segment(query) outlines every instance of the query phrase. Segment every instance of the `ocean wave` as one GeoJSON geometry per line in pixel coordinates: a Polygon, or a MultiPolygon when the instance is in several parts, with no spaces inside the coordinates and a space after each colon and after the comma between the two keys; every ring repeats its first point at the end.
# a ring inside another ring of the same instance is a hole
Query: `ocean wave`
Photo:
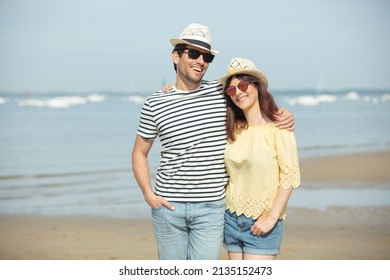
{"type": "Polygon", "coordinates": [[[380,96],[373,96],[375,97],[369,96],[367,95],[363,97],[363,100],[366,102],[377,104],[379,103],[383,103],[389,101],[390,101],[390,94],[388,93],[387,93],[380,96]]]}
{"type": "Polygon", "coordinates": [[[299,149],[306,150],[331,149],[335,149],[364,148],[375,148],[375,147],[379,148],[386,147],[390,147],[390,142],[367,142],[365,143],[345,144],[340,144],[320,145],[302,145],[298,146],[299,149]]]}
{"type": "Polygon", "coordinates": [[[351,91],[341,96],[343,98],[338,98],[338,96],[330,94],[307,95],[303,95],[295,97],[285,97],[284,100],[290,105],[295,106],[293,105],[308,106],[317,106],[323,103],[335,103],[341,99],[345,101],[361,101],[361,100],[375,104],[384,103],[390,101],[390,93],[385,93],[381,95],[374,96],[370,95],[366,95],[362,96],[362,95],[355,91],[351,91]]]}
{"type": "Polygon", "coordinates": [[[19,101],[19,106],[32,107],[36,107],[40,108],[44,107],[55,108],[67,108],[78,105],[83,105],[88,103],[92,103],[103,102],[107,96],[94,93],[86,96],[59,96],[51,98],[26,98],[19,101]]]}
{"type": "Polygon", "coordinates": [[[368,95],[364,95],[363,97],[355,91],[350,91],[352,92],[348,92],[344,97],[345,100],[352,101],[357,101],[362,100],[366,102],[373,103],[373,104],[384,103],[390,101],[390,93],[385,93],[381,95],[376,96],[368,95]]]}
{"type": "Polygon", "coordinates": [[[3,97],[0,97],[0,105],[7,103],[9,101],[5,98],[3,97]]]}
{"type": "Polygon", "coordinates": [[[390,142],[385,142],[381,143],[371,143],[349,144],[344,144],[322,145],[298,145],[298,153],[301,158],[329,155],[337,155],[349,153],[364,152],[372,152],[385,151],[389,151],[390,147],[390,142]]]}
{"type": "Polygon", "coordinates": [[[0,180],[14,180],[28,178],[48,178],[69,177],[74,177],[90,175],[110,174],[113,173],[127,173],[131,171],[127,168],[118,168],[116,169],[94,170],[75,172],[50,173],[42,173],[26,175],[0,175],[0,180]]]}
{"type": "Polygon", "coordinates": [[[320,104],[321,103],[332,103],[337,101],[337,96],[328,94],[321,94],[319,95],[305,95],[292,98],[287,97],[286,100],[289,105],[294,105],[311,106],[315,106],[320,104]]]}
{"type": "Polygon", "coordinates": [[[125,102],[129,102],[134,103],[138,105],[142,105],[146,100],[146,98],[142,96],[138,95],[131,95],[123,99],[125,102]]]}

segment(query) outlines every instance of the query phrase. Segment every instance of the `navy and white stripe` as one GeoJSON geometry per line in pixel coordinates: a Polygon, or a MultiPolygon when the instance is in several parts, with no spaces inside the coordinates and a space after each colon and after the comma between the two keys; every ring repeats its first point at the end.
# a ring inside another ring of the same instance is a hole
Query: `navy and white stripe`
{"type": "Polygon", "coordinates": [[[140,122],[137,134],[148,139],[154,139],[159,136],[162,146],[161,159],[156,178],[155,193],[170,201],[185,202],[194,202],[215,201],[225,197],[225,188],[228,178],[224,163],[224,151],[227,139],[226,132],[226,106],[221,85],[216,81],[212,82],[202,81],[201,87],[195,91],[183,92],[173,90],[168,93],[157,92],[149,97],[142,108],[140,122]]]}

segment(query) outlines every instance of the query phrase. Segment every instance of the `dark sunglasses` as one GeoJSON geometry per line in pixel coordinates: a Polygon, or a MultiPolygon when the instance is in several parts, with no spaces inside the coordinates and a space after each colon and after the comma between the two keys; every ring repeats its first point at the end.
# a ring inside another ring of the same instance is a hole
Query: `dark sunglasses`
{"type": "Polygon", "coordinates": [[[226,88],[226,93],[230,96],[234,96],[236,93],[236,87],[242,92],[246,92],[250,83],[245,81],[241,81],[237,86],[230,86],[226,88]]]}
{"type": "Polygon", "coordinates": [[[198,59],[202,54],[204,62],[209,63],[211,63],[213,60],[215,56],[213,54],[209,53],[203,53],[195,49],[189,48],[187,48],[183,50],[185,50],[189,57],[189,58],[194,59],[198,59]]]}

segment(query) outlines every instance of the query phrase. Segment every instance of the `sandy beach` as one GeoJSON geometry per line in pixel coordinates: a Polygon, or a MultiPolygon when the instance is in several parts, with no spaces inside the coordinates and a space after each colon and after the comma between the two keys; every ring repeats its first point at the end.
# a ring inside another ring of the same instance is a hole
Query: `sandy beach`
{"type": "MultiPolygon", "coordinates": [[[[100,217],[57,217],[18,215],[4,215],[0,216],[0,259],[5,260],[111,260],[146,260],[157,259],[157,254],[151,220],[147,219],[119,219],[100,217]]],[[[288,209],[288,217],[285,223],[285,229],[281,255],[277,259],[288,260],[390,260],[390,221],[388,217],[390,213],[390,206],[384,207],[332,207],[322,211],[318,210],[292,207],[288,209]]],[[[367,188],[374,188],[377,182],[382,182],[381,186],[390,180],[390,173],[387,169],[390,165],[390,152],[379,152],[377,153],[355,154],[306,159],[301,161],[301,168],[303,183],[302,188],[311,188],[310,184],[304,182],[335,180],[356,180],[367,183],[367,188]]],[[[221,259],[227,259],[227,253],[222,248],[221,259]]]]}

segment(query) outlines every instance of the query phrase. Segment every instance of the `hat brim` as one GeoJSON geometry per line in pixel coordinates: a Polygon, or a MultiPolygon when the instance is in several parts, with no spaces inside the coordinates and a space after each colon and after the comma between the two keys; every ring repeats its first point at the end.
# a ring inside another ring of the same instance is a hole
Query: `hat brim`
{"type": "Polygon", "coordinates": [[[226,82],[229,77],[241,74],[250,75],[255,77],[259,79],[264,85],[268,90],[268,80],[266,76],[260,71],[251,69],[252,70],[246,69],[240,69],[236,70],[233,70],[231,71],[217,80],[225,87],[226,82]]]}
{"type": "Polygon", "coordinates": [[[211,52],[213,54],[217,54],[220,52],[216,50],[211,50],[205,47],[195,44],[189,42],[185,40],[175,38],[170,40],[171,43],[174,47],[179,44],[184,44],[193,46],[211,52]]]}

